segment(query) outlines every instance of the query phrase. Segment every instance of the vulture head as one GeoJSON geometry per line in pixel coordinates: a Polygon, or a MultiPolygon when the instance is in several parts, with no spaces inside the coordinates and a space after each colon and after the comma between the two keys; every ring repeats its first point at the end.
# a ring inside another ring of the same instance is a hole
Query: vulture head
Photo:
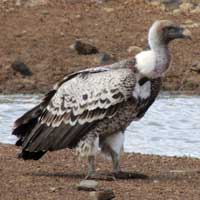
{"type": "Polygon", "coordinates": [[[150,48],[153,49],[157,47],[165,46],[168,45],[169,42],[175,39],[191,39],[191,33],[188,29],[182,28],[184,27],[179,26],[171,21],[167,20],[159,20],[154,22],[149,31],[148,38],[150,48]]]}

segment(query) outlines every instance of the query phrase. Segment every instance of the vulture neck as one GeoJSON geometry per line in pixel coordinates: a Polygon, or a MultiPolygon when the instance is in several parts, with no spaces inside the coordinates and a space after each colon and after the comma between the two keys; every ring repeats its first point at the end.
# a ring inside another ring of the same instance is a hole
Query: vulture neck
{"type": "Polygon", "coordinates": [[[154,52],[155,56],[155,61],[154,76],[158,77],[162,77],[167,69],[168,69],[170,61],[170,56],[168,47],[168,43],[166,43],[164,38],[163,37],[159,32],[153,25],[150,29],[148,36],[148,41],[151,51],[154,52]]]}
{"type": "Polygon", "coordinates": [[[155,55],[155,66],[153,74],[153,78],[155,75],[155,78],[164,76],[165,73],[169,66],[170,62],[170,55],[169,50],[167,45],[161,45],[159,46],[155,46],[151,48],[151,51],[153,51],[155,55]]]}
{"type": "Polygon", "coordinates": [[[137,67],[142,76],[149,77],[147,78],[153,79],[161,77],[163,77],[165,73],[169,66],[170,61],[170,57],[169,50],[167,44],[158,43],[156,40],[154,44],[153,41],[149,41],[150,49],[151,50],[144,51],[136,55],[136,57],[137,67]]]}

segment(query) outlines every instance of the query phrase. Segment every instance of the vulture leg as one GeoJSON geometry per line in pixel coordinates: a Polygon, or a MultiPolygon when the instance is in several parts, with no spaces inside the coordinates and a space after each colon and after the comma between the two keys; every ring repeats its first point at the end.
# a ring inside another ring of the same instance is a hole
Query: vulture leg
{"type": "Polygon", "coordinates": [[[121,132],[119,133],[108,136],[101,141],[101,144],[100,142],[102,152],[108,155],[112,158],[113,168],[113,172],[116,174],[120,172],[120,170],[121,172],[119,163],[121,148],[122,150],[124,139],[124,134],[121,132]]]}
{"type": "Polygon", "coordinates": [[[95,162],[95,157],[93,154],[92,156],[88,156],[88,175],[90,176],[95,173],[96,169],[95,162]]]}
{"type": "MultiPolygon", "coordinates": [[[[105,154],[111,157],[113,165],[113,173],[111,173],[112,178],[113,180],[118,179],[140,179],[145,179],[149,178],[146,175],[132,172],[128,172],[122,171],[121,170],[119,162],[120,157],[120,153],[123,147],[124,137],[124,135],[121,131],[120,133],[111,135],[103,138],[100,137],[100,141],[101,151],[105,154]]],[[[108,176],[107,174],[107,179],[111,178],[110,177],[110,173],[108,176]]]]}
{"type": "Polygon", "coordinates": [[[94,175],[96,171],[95,160],[95,155],[91,155],[89,156],[88,157],[88,173],[86,177],[86,179],[94,175]]]}
{"type": "Polygon", "coordinates": [[[77,147],[76,149],[80,157],[86,157],[88,160],[88,173],[86,177],[86,179],[94,175],[96,170],[95,162],[96,158],[96,155],[98,151],[99,145],[99,137],[95,134],[91,134],[93,133],[89,134],[85,137],[79,142],[77,147]]]}
{"type": "Polygon", "coordinates": [[[110,148],[111,159],[112,157],[113,169],[114,174],[115,173],[119,173],[121,170],[119,162],[120,154],[118,154],[114,151],[111,149],[110,148]]]}

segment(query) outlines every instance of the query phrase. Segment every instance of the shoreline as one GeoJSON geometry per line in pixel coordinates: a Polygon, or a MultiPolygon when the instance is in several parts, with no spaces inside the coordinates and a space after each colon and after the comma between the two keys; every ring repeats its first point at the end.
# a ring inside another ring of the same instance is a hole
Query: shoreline
{"type": "MultiPolygon", "coordinates": [[[[84,159],[80,161],[78,159],[75,155],[75,152],[70,150],[64,150],[48,153],[43,158],[38,161],[25,161],[17,159],[16,156],[20,149],[13,145],[5,144],[0,144],[0,174],[0,196],[7,200],[24,199],[71,199],[76,200],[89,199],[89,192],[77,191],[75,185],[77,184],[83,179],[87,169],[87,163],[84,159]]],[[[145,155],[133,153],[122,153],[121,162],[122,169],[128,171],[140,173],[148,176],[149,178],[144,180],[140,179],[136,179],[109,181],[97,180],[101,189],[112,188],[115,194],[116,200],[127,199],[185,199],[190,200],[199,199],[200,193],[199,189],[200,185],[200,159],[196,158],[182,157],[174,157],[151,155],[145,155]]],[[[97,161],[97,171],[111,171],[111,162],[101,156],[98,156],[97,161]]]]}

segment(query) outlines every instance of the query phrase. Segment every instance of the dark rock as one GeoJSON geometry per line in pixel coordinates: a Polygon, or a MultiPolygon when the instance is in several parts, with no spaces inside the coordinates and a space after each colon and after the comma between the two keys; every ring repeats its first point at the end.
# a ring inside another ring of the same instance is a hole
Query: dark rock
{"type": "Polygon", "coordinates": [[[74,44],[70,46],[70,48],[76,50],[78,54],[83,55],[95,54],[99,53],[99,50],[94,46],[88,43],[84,42],[80,40],[76,40],[74,44]]]}
{"type": "Polygon", "coordinates": [[[161,3],[168,4],[180,4],[181,2],[181,0],[160,0],[161,3]]]}
{"type": "Polygon", "coordinates": [[[13,69],[14,70],[20,73],[24,76],[31,76],[32,74],[32,73],[28,66],[22,62],[18,60],[16,61],[14,61],[11,65],[11,66],[13,69]]]}
{"type": "Polygon", "coordinates": [[[77,186],[78,191],[79,190],[90,191],[96,191],[98,187],[98,182],[93,180],[85,180],[81,181],[77,186]]]}
{"type": "Polygon", "coordinates": [[[105,189],[107,190],[103,190],[95,192],[91,192],[90,195],[90,199],[93,200],[110,200],[114,198],[115,198],[115,197],[114,193],[112,189],[105,189]]]}
{"type": "Polygon", "coordinates": [[[116,57],[115,59],[114,56],[108,54],[103,52],[102,52],[98,54],[97,54],[95,58],[95,62],[99,64],[106,64],[117,61],[116,57]]]}
{"type": "Polygon", "coordinates": [[[177,9],[182,2],[181,0],[147,0],[147,2],[153,3],[157,3],[161,5],[163,5],[169,9],[177,9]]]}
{"type": "Polygon", "coordinates": [[[172,9],[177,9],[181,3],[181,0],[162,0],[162,2],[167,8],[172,9]]]}
{"type": "Polygon", "coordinates": [[[147,0],[147,2],[157,2],[165,4],[179,4],[183,1],[179,0],[147,0]]]}

